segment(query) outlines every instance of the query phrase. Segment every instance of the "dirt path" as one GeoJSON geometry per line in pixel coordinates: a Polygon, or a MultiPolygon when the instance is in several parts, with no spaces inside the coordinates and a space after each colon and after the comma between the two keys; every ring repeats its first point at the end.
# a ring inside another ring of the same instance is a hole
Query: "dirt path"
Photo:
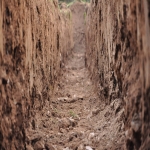
{"type": "Polygon", "coordinates": [[[84,27],[84,22],[85,21],[81,20],[83,13],[83,4],[75,7],[78,13],[74,12],[74,8],[72,8],[74,17],[79,24],[77,23],[75,27],[74,34],[75,46],[73,52],[63,70],[63,76],[58,84],[58,88],[52,101],[49,102],[43,110],[36,112],[36,116],[31,127],[28,131],[28,138],[27,140],[29,145],[27,149],[32,149],[31,146],[35,149],[62,150],[89,150],[120,149],[120,143],[122,143],[124,138],[123,131],[124,128],[122,120],[123,116],[123,109],[119,106],[121,106],[119,99],[112,102],[110,106],[106,106],[104,102],[95,94],[93,85],[89,77],[89,73],[85,66],[85,56],[84,33],[83,35],[84,27]]]}

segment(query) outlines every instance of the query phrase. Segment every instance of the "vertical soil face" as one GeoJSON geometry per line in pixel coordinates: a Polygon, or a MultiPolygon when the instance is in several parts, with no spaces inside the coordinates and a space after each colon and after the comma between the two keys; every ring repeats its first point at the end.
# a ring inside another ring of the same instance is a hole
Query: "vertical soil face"
{"type": "Polygon", "coordinates": [[[150,10],[149,5],[149,1],[134,1],[126,0],[124,1],[92,0],[90,8],[88,12],[87,22],[86,43],[86,49],[87,47],[86,56],[86,65],[91,73],[91,77],[99,89],[98,92],[105,97],[107,104],[119,98],[123,105],[125,110],[125,119],[124,117],[126,140],[126,149],[130,150],[134,149],[138,149],[145,150],[150,148],[150,141],[149,137],[150,131],[150,103],[149,99],[150,93],[150,46],[149,42],[150,36],[150,23],[149,25],[150,18],[149,14],[150,10]]]}
{"type": "Polygon", "coordinates": [[[0,3],[0,121],[0,149],[4,149],[11,150],[16,149],[20,150],[26,148],[25,138],[26,134],[25,128],[30,127],[35,128],[34,118],[33,120],[35,110],[41,110],[47,101],[51,101],[51,96],[57,80],[60,74],[60,68],[73,46],[72,39],[71,23],[69,18],[65,18],[65,16],[60,14],[58,8],[58,1],[32,0],[19,1],[9,0],[1,0],[0,3]]]}

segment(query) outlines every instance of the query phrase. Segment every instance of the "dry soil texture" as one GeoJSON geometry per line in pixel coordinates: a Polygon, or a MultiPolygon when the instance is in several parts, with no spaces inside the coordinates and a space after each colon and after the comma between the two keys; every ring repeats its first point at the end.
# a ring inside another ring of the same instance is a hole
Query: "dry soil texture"
{"type": "Polygon", "coordinates": [[[126,140],[126,149],[131,150],[135,149],[148,150],[150,147],[150,41],[149,43],[150,35],[150,1],[148,0],[143,1],[139,0],[126,0],[122,1],[110,0],[92,0],[91,5],[88,11],[87,23],[86,46],[87,50],[86,57],[86,65],[90,71],[90,75],[94,82],[97,87],[99,87],[98,93],[103,94],[107,103],[108,104],[115,100],[119,98],[122,103],[125,110],[125,119],[124,117],[126,140]]]}
{"type": "Polygon", "coordinates": [[[0,149],[13,150],[21,150],[26,148],[27,143],[25,143],[26,133],[25,129],[30,126],[34,126],[34,122],[32,119],[35,114],[35,110],[41,111],[47,100],[48,102],[51,98],[52,92],[55,86],[55,83],[60,75],[60,69],[73,46],[72,39],[71,23],[70,19],[60,14],[57,1],[43,0],[26,0],[22,1],[10,0],[1,0],[0,3],[0,149]]]}

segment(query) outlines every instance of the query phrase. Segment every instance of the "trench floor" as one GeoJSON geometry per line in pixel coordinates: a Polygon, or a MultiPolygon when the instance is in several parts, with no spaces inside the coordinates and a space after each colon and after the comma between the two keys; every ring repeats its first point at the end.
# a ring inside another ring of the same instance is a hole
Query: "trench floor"
{"type": "Polygon", "coordinates": [[[27,132],[29,144],[27,147],[32,149],[63,150],[101,150],[120,149],[120,148],[124,142],[124,125],[122,121],[124,111],[121,107],[120,100],[116,99],[110,105],[106,105],[101,97],[97,95],[94,90],[94,86],[90,79],[88,70],[85,67],[85,57],[84,52],[74,52],[63,69],[63,74],[60,80],[57,85],[55,95],[51,101],[47,103],[45,107],[41,111],[37,111],[34,120],[35,128],[30,128],[27,132]]]}

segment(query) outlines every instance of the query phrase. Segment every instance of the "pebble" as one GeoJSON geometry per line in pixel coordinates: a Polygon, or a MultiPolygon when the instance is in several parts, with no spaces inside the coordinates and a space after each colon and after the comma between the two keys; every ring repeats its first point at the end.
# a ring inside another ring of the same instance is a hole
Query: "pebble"
{"type": "Polygon", "coordinates": [[[59,128],[68,128],[71,124],[70,120],[66,118],[63,118],[59,120],[59,128]]]}
{"type": "Polygon", "coordinates": [[[82,144],[80,144],[77,150],[84,150],[84,145],[82,144]]]}
{"type": "Polygon", "coordinates": [[[127,139],[131,139],[132,137],[132,129],[127,130],[125,131],[125,135],[127,139]]]}
{"type": "Polygon", "coordinates": [[[91,140],[95,135],[94,131],[93,133],[90,133],[88,137],[89,140],[91,140]]]}
{"type": "Polygon", "coordinates": [[[97,115],[100,111],[100,109],[96,109],[92,111],[92,115],[97,115]]]}
{"type": "Polygon", "coordinates": [[[46,143],[45,146],[48,150],[56,150],[56,149],[52,144],[48,143],[46,143]]]}
{"type": "Polygon", "coordinates": [[[139,121],[131,121],[131,126],[132,128],[135,132],[139,131],[139,130],[141,126],[141,122],[139,121]]]}
{"type": "Polygon", "coordinates": [[[63,150],[70,150],[69,147],[65,147],[67,148],[63,148],[63,150]]]}
{"type": "Polygon", "coordinates": [[[44,142],[40,140],[41,141],[37,141],[34,145],[34,149],[37,150],[41,150],[45,149],[44,142]]]}
{"type": "Polygon", "coordinates": [[[65,129],[61,128],[60,127],[60,132],[63,133],[67,132],[66,131],[65,129]]]}
{"type": "Polygon", "coordinates": [[[136,132],[138,132],[142,124],[140,119],[140,115],[135,113],[132,119],[131,124],[132,129],[136,132]]]}
{"type": "Polygon", "coordinates": [[[26,150],[35,150],[29,145],[27,145],[26,148],[26,150]]]}
{"type": "Polygon", "coordinates": [[[93,150],[90,146],[86,146],[86,150],[93,150]]]}

